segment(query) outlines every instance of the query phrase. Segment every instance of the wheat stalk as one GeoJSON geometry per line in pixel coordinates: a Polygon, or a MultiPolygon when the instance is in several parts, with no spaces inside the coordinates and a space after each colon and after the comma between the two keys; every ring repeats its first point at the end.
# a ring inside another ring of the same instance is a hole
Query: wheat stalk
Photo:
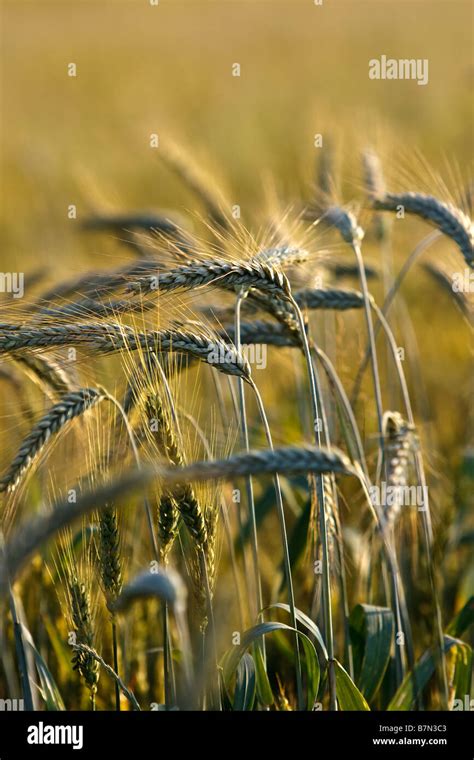
{"type": "MultiPolygon", "coordinates": [[[[42,315],[59,318],[72,317],[87,319],[94,317],[108,317],[126,313],[144,312],[154,309],[156,305],[153,301],[112,300],[107,303],[103,303],[92,298],[84,298],[78,301],[62,306],[42,309],[42,315]]],[[[349,291],[334,289],[306,289],[295,292],[294,297],[299,306],[312,309],[325,309],[344,310],[363,306],[362,295],[354,291],[349,291]]],[[[262,306],[280,320],[289,323],[294,319],[292,311],[287,302],[281,299],[281,293],[274,294],[262,293],[252,289],[249,294],[251,301],[262,306]]],[[[206,311],[211,311],[208,307],[206,311]]]]}
{"type": "Polygon", "coordinates": [[[272,316],[279,322],[293,332],[297,332],[298,328],[297,320],[295,319],[294,310],[289,300],[285,300],[274,294],[270,293],[261,292],[255,289],[250,289],[246,295],[246,299],[250,298],[253,303],[272,316]]]}
{"type": "Polygon", "coordinates": [[[453,299],[460,310],[470,323],[473,321],[473,302],[466,293],[459,289],[453,288],[453,281],[447,272],[431,262],[425,262],[422,266],[430,275],[453,299]]]}
{"type": "MultiPolygon", "coordinates": [[[[113,658],[115,674],[118,674],[119,647],[118,643],[117,626],[112,606],[122,590],[122,564],[117,514],[117,510],[111,505],[107,504],[99,513],[98,519],[99,527],[99,545],[98,554],[101,579],[108,609],[111,613],[111,623],[113,658]]],[[[116,710],[120,711],[120,680],[117,676],[115,683],[115,700],[116,710]]]]}
{"type": "Polygon", "coordinates": [[[364,234],[363,230],[358,224],[355,215],[347,208],[332,205],[324,214],[323,220],[338,230],[343,240],[351,246],[356,259],[363,296],[365,318],[370,349],[370,353],[375,401],[378,421],[379,433],[383,443],[382,427],[383,407],[377,356],[376,350],[374,329],[371,312],[371,304],[373,300],[368,288],[361,248],[361,244],[364,234]]]}
{"type": "Polygon", "coordinates": [[[125,613],[136,601],[152,597],[157,598],[162,602],[164,609],[171,608],[174,613],[183,659],[183,663],[187,684],[188,692],[186,701],[191,704],[194,702],[193,680],[189,634],[185,615],[187,603],[187,590],[179,574],[172,569],[158,566],[151,572],[143,572],[136,576],[123,590],[114,605],[114,611],[125,613]]]}
{"type": "MultiPolygon", "coordinates": [[[[122,591],[122,562],[120,546],[117,511],[113,506],[108,504],[99,513],[98,519],[99,527],[99,545],[98,554],[101,579],[108,609],[111,613],[111,625],[114,672],[118,674],[119,666],[119,649],[117,629],[115,614],[112,610],[112,605],[122,591]]],[[[115,682],[115,702],[116,710],[120,712],[120,680],[118,676],[115,682]]]]}
{"type": "MultiPolygon", "coordinates": [[[[364,304],[364,299],[362,294],[355,291],[351,291],[335,289],[314,289],[310,288],[296,291],[293,296],[295,302],[300,308],[314,310],[322,309],[345,310],[356,308],[362,308],[364,304]]],[[[293,332],[298,332],[299,328],[298,323],[295,317],[294,310],[290,302],[266,293],[260,293],[256,291],[250,291],[249,296],[254,302],[262,307],[283,325],[293,332]]]]}

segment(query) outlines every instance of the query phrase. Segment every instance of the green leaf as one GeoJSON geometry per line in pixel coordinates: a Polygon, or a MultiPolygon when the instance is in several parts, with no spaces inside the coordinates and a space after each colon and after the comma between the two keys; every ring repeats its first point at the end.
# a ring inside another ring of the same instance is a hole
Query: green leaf
{"type": "Polygon", "coordinates": [[[31,651],[33,655],[37,671],[40,679],[42,690],[42,695],[46,704],[47,710],[52,711],[60,711],[65,710],[65,708],[61,695],[53,677],[43,658],[37,649],[31,634],[24,624],[22,624],[22,632],[24,641],[31,651]]]}
{"type": "Polygon", "coordinates": [[[447,628],[446,632],[450,637],[458,638],[463,635],[469,626],[474,623],[474,597],[473,595],[450,623],[447,628]]]}
{"type": "Polygon", "coordinates": [[[254,703],[256,691],[256,670],[254,660],[250,654],[245,653],[239,663],[237,670],[236,686],[234,695],[233,710],[238,711],[247,711],[252,709],[254,703]]]}
{"type": "MultiPolygon", "coordinates": [[[[256,528],[260,527],[266,517],[272,510],[274,506],[274,490],[273,485],[267,487],[261,497],[256,500],[255,508],[256,528]]],[[[242,541],[245,545],[249,541],[252,534],[252,524],[249,519],[244,525],[241,534],[236,537],[234,546],[236,553],[240,553],[242,549],[242,541]]]]}
{"type": "Polygon", "coordinates": [[[224,665],[224,673],[230,677],[235,671],[240,660],[249,646],[264,636],[277,630],[295,630],[284,624],[276,622],[266,622],[258,624],[247,630],[242,634],[241,643],[235,646],[226,653],[226,657],[224,665]]]}
{"type": "Polygon", "coordinates": [[[71,650],[70,645],[66,644],[62,636],[59,635],[57,627],[53,622],[49,616],[45,614],[42,619],[42,622],[48,635],[49,641],[57,661],[57,669],[60,681],[62,675],[65,677],[69,674],[71,665],[71,650]]]}
{"type": "Polygon", "coordinates": [[[470,695],[472,674],[473,658],[472,648],[465,643],[464,646],[456,646],[450,651],[454,652],[454,672],[452,680],[454,692],[454,698],[464,702],[466,695],[470,695]]]}
{"type": "Polygon", "coordinates": [[[256,669],[256,687],[258,699],[261,704],[265,706],[269,706],[273,704],[274,700],[274,696],[272,690],[268,677],[261,648],[257,642],[254,648],[254,658],[256,669]]]}
{"type": "Polygon", "coordinates": [[[304,664],[306,673],[307,693],[307,708],[310,712],[313,708],[318,692],[320,681],[320,669],[319,660],[313,644],[308,638],[304,637],[302,640],[303,647],[305,655],[304,664]]]}
{"type": "Polygon", "coordinates": [[[28,655],[28,651],[25,645],[24,630],[27,630],[22,621],[24,617],[24,612],[20,601],[16,599],[14,591],[9,587],[10,606],[10,610],[12,618],[16,653],[18,662],[19,673],[24,704],[26,710],[34,710],[35,708],[31,687],[34,682],[31,659],[28,655]]]}
{"type": "Polygon", "coordinates": [[[350,458],[356,461],[359,461],[359,450],[357,444],[357,439],[352,426],[346,415],[343,403],[341,402],[340,395],[336,400],[336,404],[337,418],[350,458]]]}
{"type": "MultiPolygon", "coordinates": [[[[435,670],[435,661],[432,650],[428,650],[422,656],[415,666],[414,670],[407,674],[399,688],[388,705],[387,710],[392,711],[400,710],[403,711],[410,710],[415,702],[418,696],[426,686],[433,675],[435,670]]],[[[450,636],[445,635],[443,649],[446,654],[455,648],[465,648],[470,649],[467,644],[450,636]]],[[[457,677],[462,678],[462,669],[461,674],[457,677]]],[[[452,653],[457,656],[456,650],[452,653]]],[[[462,660],[466,660],[463,654],[462,660]]]]}
{"type": "MultiPolygon", "coordinates": [[[[291,566],[292,568],[296,567],[307,545],[309,524],[311,516],[311,501],[308,499],[304,505],[292,529],[289,539],[289,551],[291,566]]],[[[284,571],[282,564],[281,569],[282,575],[284,571]]]]}
{"type": "MultiPolygon", "coordinates": [[[[284,476],[280,476],[280,483],[282,491],[285,498],[285,502],[294,514],[300,515],[301,511],[301,507],[299,502],[303,500],[298,493],[306,494],[305,482],[304,478],[292,478],[291,481],[284,476]]],[[[255,506],[256,527],[260,528],[267,516],[272,513],[275,503],[274,488],[273,484],[269,484],[265,489],[259,498],[256,499],[255,506]]],[[[245,545],[250,539],[252,534],[252,525],[249,519],[244,525],[241,534],[236,537],[234,547],[237,554],[241,552],[242,548],[242,541],[245,545]]]]}
{"type": "Polygon", "coordinates": [[[340,711],[371,711],[369,706],[363,695],[356,686],[342,665],[336,659],[334,661],[336,680],[336,691],[338,704],[340,711]]]}
{"type": "Polygon", "coordinates": [[[73,535],[72,541],[72,545],[73,551],[79,550],[84,544],[88,544],[93,536],[98,533],[98,526],[89,524],[82,527],[73,535]]]}
{"type": "Polygon", "coordinates": [[[355,670],[355,679],[360,690],[368,702],[374,698],[381,684],[390,659],[390,653],[394,628],[393,612],[389,609],[370,605],[360,604],[355,607],[350,616],[350,633],[353,647],[355,670]]]}
{"type": "MultiPolygon", "coordinates": [[[[321,665],[326,668],[328,657],[326,647],[320,631],[317,625],[312,621],[310,617],[298,609],[295,610],[297,622],[301,624],[312,635],[313,635],[316,641],[316,647],[320,656],[321,665]]],[[[273,609],[273,608],[285,610],[290,615],[290,609],[289,605],[282,603],[275,603],[265,608],[266,609],[273,609]]]]}
{"type": "MultiPolygon", "coordinates": [[[[305,655],[304,665],[306,669],[308,704],[313,704],[319,684],[320,673],[319,662],[315,647],[310,639],[303,633],[283,623],[270,621],[257,624],[243,633],[240,645],[235,646],[226,652],[221,662],[224,676],[224,682],[227,686],[238,666],[248,647],[257,642],[264,636],[277,631],[296,632],[302,643],[305,655]]],[[[254,648],[254,656],[258,648],[254,648]]],[[[262,661],[262,669],[264,669],[262,661]]]]}

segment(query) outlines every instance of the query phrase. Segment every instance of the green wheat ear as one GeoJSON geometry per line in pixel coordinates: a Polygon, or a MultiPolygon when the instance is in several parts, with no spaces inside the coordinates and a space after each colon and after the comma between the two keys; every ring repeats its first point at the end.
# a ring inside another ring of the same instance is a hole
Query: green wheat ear
{"type": "MultiPolygon", "coordinates": [[[[71,608],[71,613],[77,644],[83,644],[94,649],[94,632],[92,619],[90,594],[85,584],[80,582],[77,576],[70,576],[68,586],[71,608]]],[[[76,650],[72,659],[73,669],[78,672],[89,690],[92,704],[94,705],[99,677],[99,664],[90,654],[76,650]]]]}
{"type": "MultiPolygon", "coordinates": [[[[207,539],[207,529],[203,510],[194,490],[188,482],[175,485],[171,490],[166,490],[158,506],[158,522],[164,554],[166,557],[177,534],[177,514],[173,512],[174,506],[181,516],[190,534],[198,546],[204,547],[207,539]]],[[[146,414],[148,419],[154,421],[156,442],[172,465],[182,466],[184,462],[183,454],[167,413],[158,394],[148,395],[146,402],[146,414]]]]}
{"type": "Polygon", "coordinates": [[[118,529],[117,512],[113,506],[108,505],[99,512],[99,560],[102,583],[108,602],[113,602],[121,592],[122,586],[122,564],[120,550],[119,527],[118,529]]]}

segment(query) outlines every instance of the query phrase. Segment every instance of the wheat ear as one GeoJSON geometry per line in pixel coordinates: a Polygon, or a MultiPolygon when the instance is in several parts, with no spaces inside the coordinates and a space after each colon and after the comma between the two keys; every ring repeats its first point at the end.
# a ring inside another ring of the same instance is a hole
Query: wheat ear
{"type": "Polygon", "coordinates": [[[76,643],[72,647],[79,652],[95,660],[100,667],[101,665],[109,676],[114,680],[115,684],[128,700],[134,710],[140,711],[140,706],[133,693],[124,683],[116,671],[109,665],[104,660],[93,648],[83,643],[76,643]]]}
{"type": "Polygon", "coordinates": [[[275,247],[267,248],[258,253],[252,260],[253,262],[264,263],[271,266],[287,267],[306,262],[309,257],[309,253],[306,249],[295,246],[285,245],[275,247]]]}
{"type": "Polygon", "coordinates": [[[360,242],[364,235],[362,228],[358,225],[356,216],[353,212],[346,208],[334,205],[325,210],[321,220],[327,225],[336,228],[346,242],[353,246],[354,241],[360,242]]]}
{"type": "Polygon", "coordinates": [[[119,500],[135,491],[142,491],[156,476],[155,470],[134,469],[112,482],[80,495],[76,502],[72,503],[67,500],[55,504],[51,512],[45,515],[35,517],[15,531],[14,535],[0,555],[0,596],[8,586],[8,581],[12,582],[29,557],[33,555],[40,546],[76,520],[89,514],[95,510],[99,511],[112,502],[119,505],[119,500]]]}
{"type": "Polygon", "coordinates": [[[207,285],[213,285],[227,289],[255,287],[263,291],[287,297],[290,292],[290,287],[287,277],[278,269],[265,263],[254,261],[231,263],[220,259],[198,262],[191,265],[185,265],[166,271],[142,278],[134,282],[129,283],[127,290],[137,293],[170,292],[179,289],[188,290],[207,285]]]}
{"type": "Polygon", "coordinates": [[[119,648],[116,621],[112,606],[122,590],[122,560],[121,555],[117,511],[113,505],[107,504],[99,513],[98,519],[99,527],[99,549],[98,553],[100,573],[103,589],[106,599],[107,606],[111,614],[111,627],[114,671],[117,676],[115,683],[115,702],[116,710],[120,712],[120,685],[118,676],[119,664],[119,648]]]}
{"type": "MultiPolygon", "coordinates": [[[[91,610],[90,596],[84,583],[81,583],[76,575],[72,575],[68,580],[68,591],[70,602],[72,619],[77,643],[94,648],[94,634],[91,610]]],[[[89,689],[92,706],[94,706],[99,676],[99,664],[93,656],[86,652],[76,649],[72,659],[73,669],[78,671],[89,689]]]]}
{"type": "MultiPolygon", "coordinates": [[[[269,321],[261,320],[256,320],[251,322],[242,322],[240,325],[240,342],[245,345],[254,344],[264,344],[282,347],[293,346],[301,346],[300,334],[291,330],[285,325],[279,325],[269,321]]],[[[235,341],[235,328],[233,324],[225,326],[221,333],[222,337],[235,341]]]]}
{"type": "Polygon", "coordinates": [[[225,460],[197,462],[185,467],[161,467],[156,470],[148,469],[132,470],[117,480],[81,497],[73,504],[68,501],[56,505],[50,514],[36,518],[18,530],[6,546],[0,568],[0,591],[4,588],[7,579],[13,580],[27,559],[45,542],[66,526],[95,510],[99,510],[112,501],[117,501],[126,494],[146,487],[157,475],[167,488],[180,481],[203,481],[215,478],[227,479],[248,474],[258,475],[279,472],[283,474],[304,474],[308,472],[359,475],[347,456],[335,448],[329,450],[309,445],[297,447],[285,447],[272,450],[256,450],[235,455],[225,460]]]}
{"type": "Polygon", "coordinates": [[[99,513],[99,559],[102,583],[108,603],[113,602],[121,592],[122,586],[122,563],[120,549],[119,530],[117,516],[117,512],[113,505],[107,504],[99,513]]]}
{"type": "MultiPolygon", "coordinates": [[[[385,182],[381,163],[377,154],[373,150],[369,149],[363,152],[362,157],[363,175],[366,192],[369,198],[378,197],[382,197],[386,191],[385,182]]],[[[374,217],[375,238],[380,242],[386,241],[388,237],[390,226],[389,221],[385,215],[377,213],[374,217]]]]}
{"type": "MultiPolygon", "coordinates": [[[[169,513],[169,499],[181,514],[188,530],[199,546],[203,547],[207,540],[207,531],[203,511],[193,489],[189,484],[186,483],[164,494],[166,500],[163,506],[166,513],[161,516],[161,503],[159,508],[160,512],[159,523],[160,535],[166,555],[177,533],[178,526],[177,516],[169,513]]],[[[159,443],[163,448],[170,463],[175,466],[181,466],[185,463],[176,437],[160,398],[157,394],[148,396],[146,404],[146,415],[158,432],[159,443]]]]}
{"type": "Polygon", "coordinates": [[[247,380],[250,376],[250,367],[247,361],[236,351],[235,347],[196,329],[188,330],[178,328],[170,330],[152,331],[146,333],[138,332],[127,326],[114,323],[86,323],[36,327],[13,325],[0,325],[0,354],[13,353],[26,348],[41,349],[67,345],[83,345],[89,349],[103,353],[109,353],[126,349],[131,351],[140,349],[156,353],[169,352],[183,353],[210,364],[221,372],[242,377],[247,380]]]}
{"type": "Polygon", "coordinates": [[[14,489],[25,472],[51,436],[63,428],[67,422],[85,412],[105,397],[100,391],[92,388],[85,388],[67,394],[45,414],[33,428],[20,446],[18,453],[7,472],[0,480],[0,492],[14,489]]]}
{"type": "Polygon", "coordinates": [[[202,481],[217,478],[228,479],[248,475],[273,474],[277,473],[286,474],[304,474],[309,472],[322,473],[332,472],[340,474],[355,474],[355,470],[346,455],[334,447],[330,451],[308,444],[300,446],[283,447],[272,450],[265,449],[246,452],[236,454],[224,460],[206,461],[198,461],[184,467],[162,469],[165,482],[189,480],[202,481]]]}
{"type": "Polygon", "coordinates": [[[389,526],[393,526],[400,515],[402,504],[402,492],[407,483],[407,476],[408,462],[412,448],[412,432],[410,427],[400,414],[395,412],[386,412],[384,416],[383,425],[385,440],[385,453],[387,460],[386,476],[388,486],[394,489],[395,498],[390,499],[390,503],[384,504],[384,516],[389,526]]]}
{"type": "Polygon", "coordinates": [[[229,229],[229,223],[224,212],[223,208],[227,203],[217,190],[214,180],[207,177],[200,167],[195,164],[191,159],[180,147],[168,141],[161,146],[158,154],[164,164],[176,174],[201,201],[208,212],[210,218],[215,224],[224,229],[229,229]]]}
{"type": "Polygon", "coordinates": [[[64,369],[56,362],[49,358],[42,356],[32,354],[28,355],[24,354],[19,354],[13,357],[17,363],[21,365],[34,374],[42,384],[48,387],[53,391],[57,393],[63,394],[71,391],[71,381],[64,369]]]}
{"type": "Polygon", "coordinates": [[[403,208],[407,213],[415,215],[430,223],[456,243],[470,268],[474,268],[474,225],[467,215],[453,204],[443,202],[433,196],[412,192],[403,193],[386,193],[381,197],[374,197],[372,201],[373,208],[377,210],[396,212],[403,208]]]}

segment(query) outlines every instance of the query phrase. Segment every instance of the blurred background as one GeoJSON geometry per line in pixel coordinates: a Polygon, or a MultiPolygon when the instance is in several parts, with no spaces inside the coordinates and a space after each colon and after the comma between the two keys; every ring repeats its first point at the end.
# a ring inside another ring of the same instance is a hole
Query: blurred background
{"type": "MultiPolygon", "coordinates": [[[[359,147],[378,139],[388,171],[400,165],[412,167],[414,151],[420,148],[436,170],[445,158],[464,169],[472,148],[472,3],[455,0],[327,0],[319,7],[310,0],[234,2],[230,0],[162,0],[154,7],[147,0],[3,2],[2,68],[4,111],[2,143],[4,203],[3,255],[31,256],[31,233],[35,234],[35,256],[64,266],[64,244],[77,246],[74,225],[68,224],[64,206],[76,201],[79,214],[94,201],[93,187],[103,200],[123,207],[192,205],[179,183],[163,173],[149,145],[149,133],[182,141],[197,159],[202,159],[229,191],[230,198],[244,209],[262,202],[262,181],[268,172],[291,201],[306,193],[317,155],[313,142],[315,132],[336,141],[343,161],[355,157],[359,147]],[[416,82],[368,80],[368,60],[380,56],[429,59],[429,85],[419,87],[416,82]],[[67,76],[70,61],[77,65],[77,77],[67,76]],[[232,77],[232,63],[241,65],[241,77],[232,77]]],[[[358,175],[345,174],[354,194],[358,175]]]]}

